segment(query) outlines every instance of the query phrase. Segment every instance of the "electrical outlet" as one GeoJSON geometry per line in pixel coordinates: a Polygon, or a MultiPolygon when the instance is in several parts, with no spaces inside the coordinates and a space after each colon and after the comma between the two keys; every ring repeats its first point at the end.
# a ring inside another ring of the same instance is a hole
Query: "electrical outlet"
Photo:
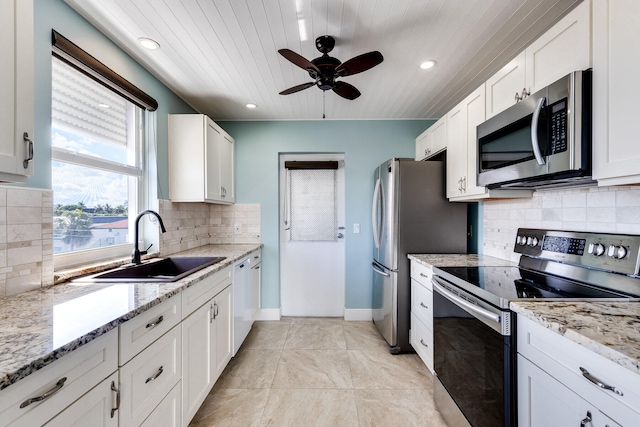
{"type": "Polygon", "coordinates": [[[237,235],[242,233],[242,225],[237,223],[237,224],[234,225],[234,234],[236,234],[237,235]]]}

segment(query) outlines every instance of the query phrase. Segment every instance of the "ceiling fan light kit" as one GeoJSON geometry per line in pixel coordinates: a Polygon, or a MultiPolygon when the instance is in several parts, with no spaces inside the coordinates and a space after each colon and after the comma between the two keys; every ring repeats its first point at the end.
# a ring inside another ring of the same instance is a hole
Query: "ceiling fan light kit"
{"type": "Polygon", "coordinates": [[[314,81],[301,84],[282,91],[280,95],[288,95],[311,87],[315,85],[323,91],[332,90],[341,97],[351,100],[358,98],[361,94],[359,90],[350,84],[336,79],[360,73],[374,67],[384,61],[381,52],[373,51],[357,56],[344,62],[328,55],[335,46],[335,39],[327,34],[316,38],[315,43],[317,50],[321,52],[321,56],[310,61],[298,54],[288,49],[277,50],[280,54],[295,65],[305,70],[314,81]]]}

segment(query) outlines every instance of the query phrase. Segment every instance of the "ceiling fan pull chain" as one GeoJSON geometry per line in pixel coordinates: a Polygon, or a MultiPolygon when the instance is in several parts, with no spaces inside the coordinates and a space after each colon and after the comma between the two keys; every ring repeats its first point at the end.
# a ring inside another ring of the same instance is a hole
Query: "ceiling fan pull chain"
{"type": "Polygon", "coordinates": [[[324,90],[323,93],[323,113],[322,118],[325,119],[325,96],[326,92],[324,90]]]}

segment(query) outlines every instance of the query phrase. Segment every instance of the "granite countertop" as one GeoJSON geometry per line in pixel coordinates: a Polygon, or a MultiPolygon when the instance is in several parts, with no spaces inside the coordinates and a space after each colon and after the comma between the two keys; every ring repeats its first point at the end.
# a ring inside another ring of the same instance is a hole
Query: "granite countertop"
{"type": "Polygon", "coordinates": [[[242,245],[209,245],[178,253],[171,256],[223,256],[225,260],[194,273],[176,282],[168,283],[66,283],[7,297],[0,298],[0,391],[90,341],[165,300],[178,294],[183,290],[239,260],[244,256],[260,248],[261,244],[242,245]]]}
{"type": "Polygon", "coordinates": [[[511,310],[616,363],[628,369],[636,374],[640,374],[640,302],[537,302],[517,301],[510,304],[511,310]]]}
{"type": "Polygon", "coordinates": [[[517,263],[510,261],[479,254],[409,254],[408,258],[430,268],[437,267],[460,267],[491,266],[499,267],[504,266],[517,266],[517,263]]]}

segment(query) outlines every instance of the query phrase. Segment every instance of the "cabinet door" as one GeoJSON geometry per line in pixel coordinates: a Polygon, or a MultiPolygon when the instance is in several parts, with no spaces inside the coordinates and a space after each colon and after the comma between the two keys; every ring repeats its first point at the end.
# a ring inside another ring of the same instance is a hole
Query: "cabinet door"
{"type": "Polygon", "coordinates": [[[215,360],[216,364],[213,370],[215,379],[217,379],[224,369],[230,360],[232,355],[232,290],[233,286],[229,286],[214,298],[214,305],[216,310],[214,318],[215,330],[215,360]]]}
{"type": "Polygon", "coordinates": [[[516,103],[515,97],[516,93],[520,94],[525,87],[525,52],[522,52],[498,72],[486,81],[486,118],[488,119],[516,103]]]}
{"type": "Polygon", "coordinates": [[[114,427],[118,426],[118,413],[114,403],[114,392],[112,388],[118,388],[118,373],[115,372],[55,417],[49,422],[44,425],[47,427],[82,427],[86,426],[97,427],[114,427]]]}
{"type": "Polygon", "coordinates": [[[416,149],[415,160],[418,161],[422,160],[428,157],[431,153],[431,148],[432,130],[429,128],[419,136],[416,140],[416,149]]]}
{"type": "Polygon", "coordinates": [[[253,322],[256,318],[260,309],[261,287],[261,263],[258,263],[251,268],[251,318],[253,322]]]}
{"type": "Polygon", "coordinates": [[[434,155],[442,151],[447,148],[447,120],[446,115],[439,120],[430,128],[432,136],[431,139],[431,151],[430,156],[434,155]]]}
{"type": "Polygon", "coordinates": [[[463,178],[466,177],[467,167],[467,152],[466,109],[463,101],[452,109],[447,115],[448,136],[446,179],[446,194],[447,198],[459,197],[463,195],[463,178]]]}
{"type": "Polygon", "coordinates": [[[640,37],[640,2],[633,0],[594,0],[593,5],[593,175],[600,185],[640,184],[640,153],[637,140],[637,108],[633,107],[636,100],[640,99],[640,87],[637,83],[637,71],[640,67],[640,56],[638,52],[638,41],[640,37]]]}
{"type": "Polygon", "coordinates": [[[233,139],[225,133],[222,133],[220,141],[220,170],[222,194],[221,200],[225,202],[234,203],[234,150],[235,144],[233,139]]]}
{"type": "Polygon", "coordinates": [[[485,95],[485,85],[483,84],[463,101],[466,114],[466,124],[465,122],[467,156],[466,169],[463,182],[463,188],[466,196],[470,197],[486,195],[487,191],[486,187],[481,186],[477,186],[477,173],[478,165],[477,152],[478,148],[477,143],[477,126],[485,121],[486,102],[485,95]]]}
{"type": "Polygon", "coordinates": [[[526,358],[518,354],[518,427],[557,427],[586,425],[596,427],[619,427],[619,425],[601,412],[593,405],[583,399],[576,393],[565,386],[526,358]]]}
{"type": "Polygon", "coordinates": [[[220,166],[221,160],[222,135],[219,129],[212,124],[210,120],[207,120],[205,154],[205,185],[206,199],[210,201],[222,201],[222,186],[220,166]]]}
{"type": "Polygon", "coordinates": [[[213,325],[213,318],[214,310],[213,301],[209,301],[182,321],[182,367],[183,425],[187,426],[212,388],[214,383],[215,356],[214,347],[215,331],[213,325]]]}
{"type": "Polygon", "coordinates": [[[23,162],[28,156],[30,142],[22,136],[27,132],[29,140],[33,138],[34,120],[34,78],[33,45],[33,0],[0,0],[0,50],[3,54],[3,59],[0,63],[0,181],[7,182],[26,182],[28,176],[33,175],[33,161],[27,162],[25,169],[23,162]]]}
{"type": "Polygon", "coordinates": [[[585,0],[550,29],[530,45],[525,52],[526,73],[527,89],[534,93],[573,71],[591,68],[591,52],[590,48],[591,34],[591,5],[589,0],[585,0]]]}

